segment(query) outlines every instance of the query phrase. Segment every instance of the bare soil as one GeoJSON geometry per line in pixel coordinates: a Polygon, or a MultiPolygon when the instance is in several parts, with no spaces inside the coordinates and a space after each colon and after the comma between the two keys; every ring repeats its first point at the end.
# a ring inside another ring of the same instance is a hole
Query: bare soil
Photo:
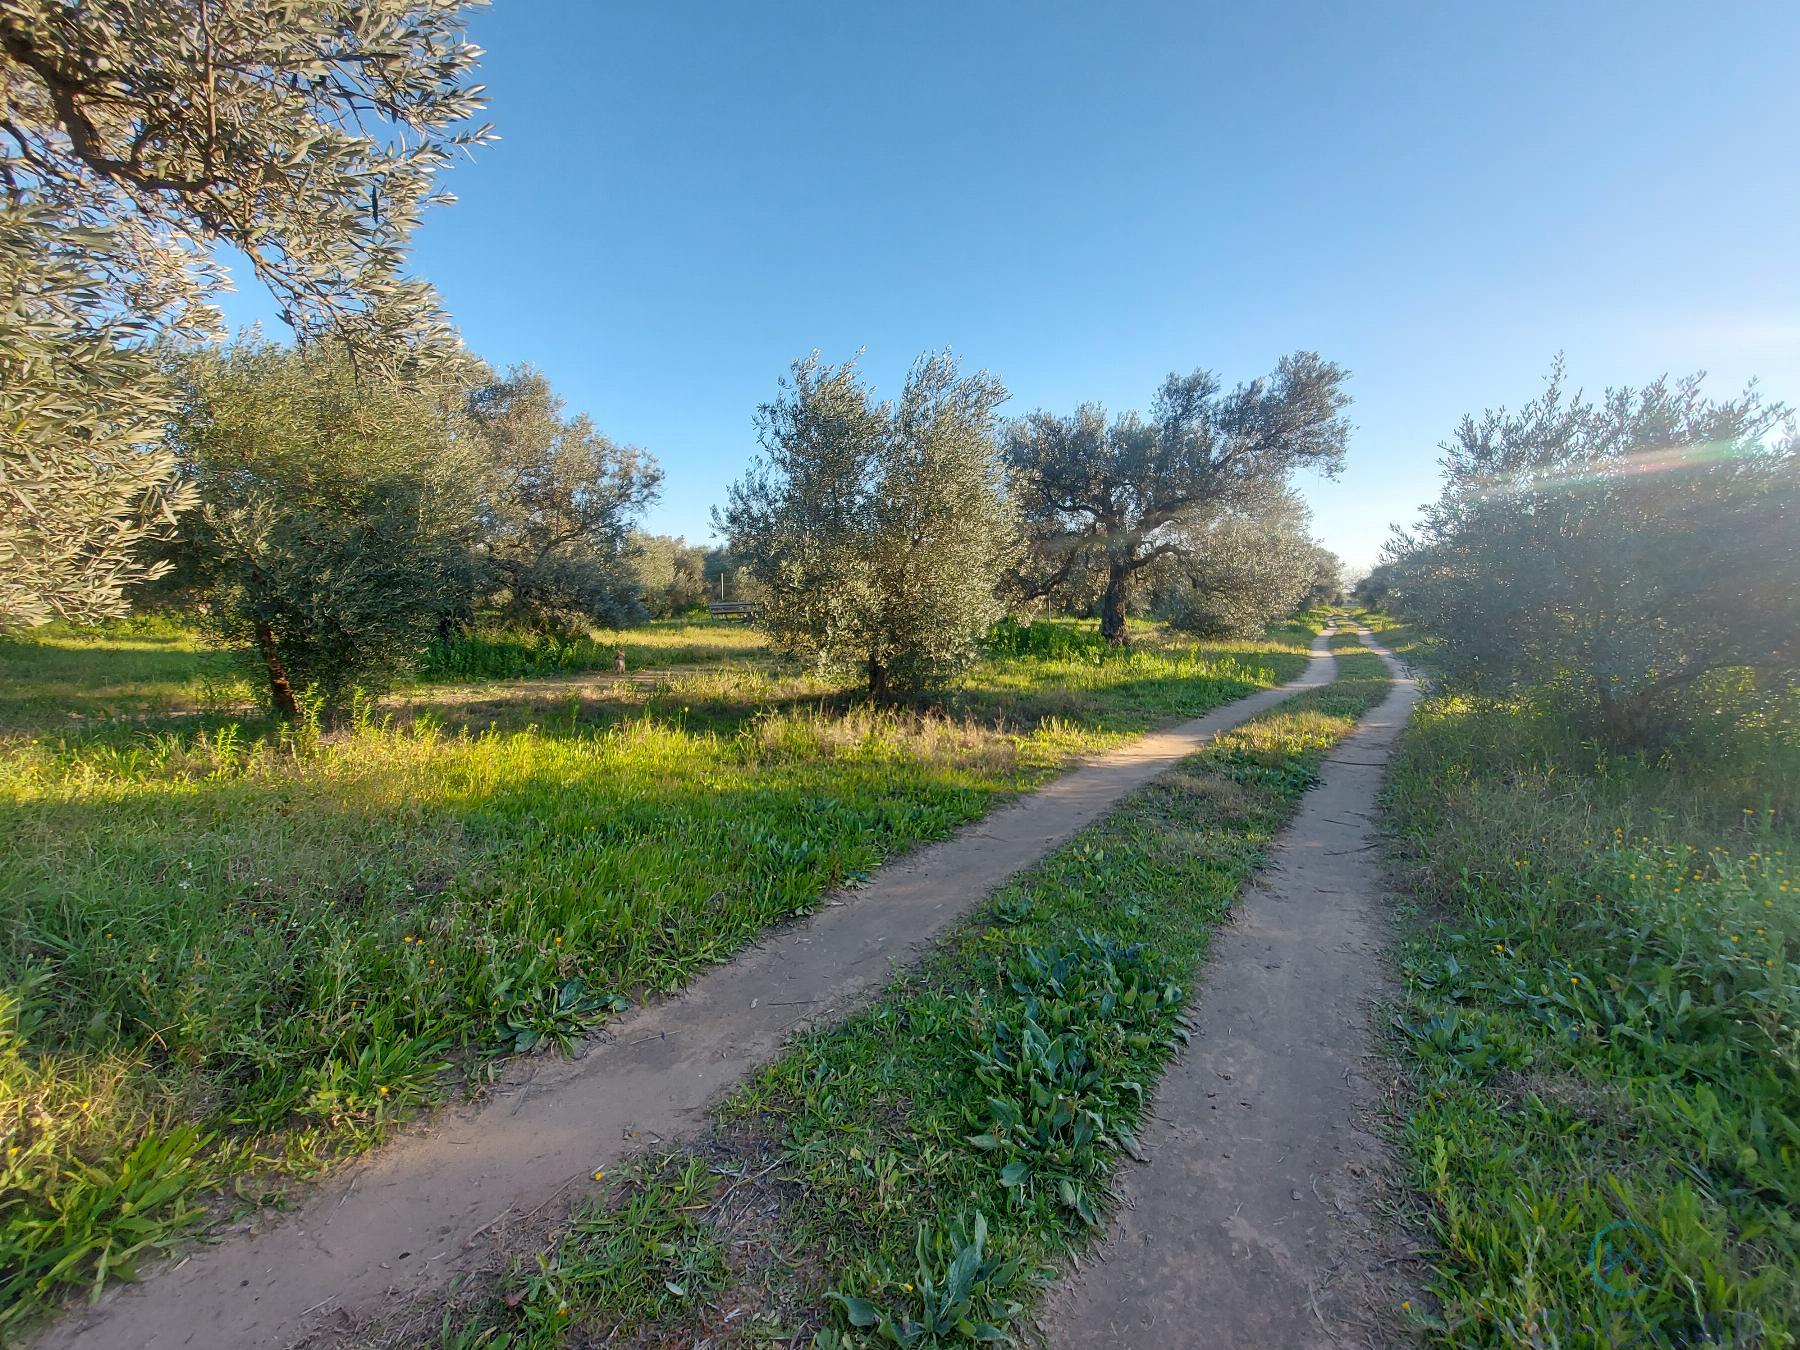
{"type": "Polygon", "coordinates": [[[865,1000],[986,894],[1107,811],[1123,797],[1225,731],[1331,676],[1334,666],[1321,637],[1303,676],[1094,759],[947,840],[890,864],[862,889],[834,894],[816,915],[778,930],[678,994],[619,1017],[575,1059],[518,1060],[482,1099],[442,1110],[403,1137],[310,1191],[290,1213],[258,1215],[137,1285],[114,1288],[95,1305],[72,1310],[38,1340],[43,1347],[118,1350],[291,1345],[361,1325],[395,1298],[417,1299],[489,1259],[497,1234],[581,1195],[596,1172],[643,1148],[689,1139],[705,1129],[716,1104],[742,1076],[774,1058],[791,1033],[838,1018],[865,1000]]]}
{"type": "Polygon", "coordinates": [[[1184,1347],[1210,1345],[1277,1350],[1389,1343],[1394,1337],[1395,1263],[1407,1259],[1378,1217],[1390,1162],[1373,1127],[1385,1088],[1371,1012],[1383,992],[1388,934],[1373,814],[1388,759],[1417,697],[1417,688],[1365,631],[1363,641],[1383,654],[1396,680],[1392,693],[1327,760],[1318,783],[1273,848],[1271,862],[1215,937],[1194,1010],[1194,1039],[1163,1079],[1141,1141],[1149,1160],[1123,1176],[1106,1242],[1053,1292],[1040,1318],[1041,1336],[1051,1347],[1184,1347]]]}

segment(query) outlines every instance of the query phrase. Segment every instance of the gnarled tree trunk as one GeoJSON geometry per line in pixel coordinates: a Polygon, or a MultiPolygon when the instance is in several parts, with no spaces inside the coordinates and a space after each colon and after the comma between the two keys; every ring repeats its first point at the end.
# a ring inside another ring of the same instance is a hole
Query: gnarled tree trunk
{"type": "Polygon", "coordinates": [[[1128,644],[1126,625],[1126,603],[1130,569],[1117,562],[1109,564],[1108,581],[1101,606],[1101,634],[1109,644],[1122,647],[1128,644]]]}

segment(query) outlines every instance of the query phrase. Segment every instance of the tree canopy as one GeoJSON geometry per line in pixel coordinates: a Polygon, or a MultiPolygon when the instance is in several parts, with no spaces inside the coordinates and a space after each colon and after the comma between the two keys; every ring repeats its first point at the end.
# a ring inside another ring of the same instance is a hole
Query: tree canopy
{"type": "Polygon", "coordinates": [[[1413,531],[1398,533],[1387,549],[1383,580],[1401,610],[1436,637],[1439,656],[1454,677],[1491,690],[1548,683],[1570,698],[1614,744],[1643,745],[1674,723],[1676,696],[1710,674],[1736,669],[1790,682],[1800,664],[1800,440],[1775,434],[1787,412],[1753,390],[1719,403],[1703,397],[1701,377],[1609,390],[1597,402],[1568,391],[1559,365],[1541,396],[1514,413],[1501,409],[1466,419],[1443,449],[1444,489],[1413,531]]]}
{"type": "Polygon", "coordinates": [[[0,627],[34,623],[56,615],[90,619],[123,612],[125,587],[152,574],[140,548],[180,504],[168,457],[151,443],[175,397],[145,343],[216,335],[218,318],[208,301],[225,281],[213,250],[229,245],[273,292],[300,338],[342,337],[363,367],[392,371],[460,354],[432,289],[402,273],[409,236],[426,207],[448,199],[437,180],[455,155],[486,139],[473,72],[479,51],[461,36],[462,4],[444,0],[312,0],[276,5],[254,0],[0,0],[0,276],[10,300],[0,307],[0,491],[6,507],[0,550],[9,578],[0,592],[0,627]]]}
{"type": "Polygon", "coordinates": [[[302,335],[330,332],[365,339],[368,353],[385,354],[394,340],[452,339],[429,287],[400,273],[411,232],[428,206],[448,200],[437,179],[457,154],[489,138],[489,128],[471,121],[482,109],[482,89],[471,80],[480,51],[463,36],[463,0],[308,0],[274,6],[257,0],[120,0],[74,5],[55,0],[0,0],[0,77],[4,90],[4,197],[10,207],[32,207],[40,252],[87,264],[123,306],[146,318],[211,328],[204,302],[222,280],[211,250],[225,243],[246,259],[302,335]],[[88,242],[96,225],[108,236],[97,255],[88,242]]]}
{"type": "Polygon", "coordinates": [[[176,515],[192,498],[173,478],[174,460],[161,445],[165,420],[174,409],[173,391],[161,380],[156,355],[136,342],[140,326],[114,309],[104,288],[79,266],[53,258],[33,258],[36,237],[21,213],[0,210],[0,631],[61,619],[89,622],[122,613],[127,586],[159,576],[168,566],[143,556],[142,545],[171,534],[176,515]]]}
{"type": "Polygon", "coordinates": [[[326,704],[337,704],[357,685],[375,691],[408,666],[446,618],[465,611],[472,587],[480,460],[472,438],[454,433],[455,388],[427,388],[356,371],[343,349],[314,346],[297,350],[254,340],[192,354],[180,365],[186,396],[172,433],[183,473],[201,502],[188,524],[209,628],[258,673],[276,710],[291,719],[309,687],[326,704]]]}
{"type": "Polygon", "coordinates": [[[1246,514],[1284,491],[1292,471],[1304,467],[1335,475],[1343,461],[1348,430],[1343,370],[1312,352],[1284,356],[1273,375],[1224,391],[1216,374],[1203,370],[1167,378],[1148,416],[1128,412],[1108,421],[1104,408],[1086,403],[1066,417],[1038,411],[1013,423],[1006,432],[1006,457],[1015,477],[1031,549],[1019,585],[1027,597],[1048,594],[1078,571],[1091,570],[1100,578],[1102,631],[1112,643],[1125,642],[1125,618],[1131,590],[1141,571],[1165,557],[1187,555],[1182,526],[1196,514],[1225,506],[1246,514]]]}
{"type": "Polygon", "coordinates": [[[635,520],[659,492],[663,474],[653,458],[635,447],[619,445],[598,432],[585,414],[569,418],[542,373],[520,366],[504,377],[479,385],[468,398],[469,421],[483,456],[480,514],[482,556],[493,574],[487,590],[513,618],[536,628],[559,629],[591,622],[617,627],[643,618],[638,580],[631,563],[630,536],[635,520]]]}
{"type": "Polygon", "coordinates": [[[995,410],[1007,395],[998,380],[984,372],[963,376],[949,354],[926,354],[915,363],[897,403],[878,402],[852,363],[826,366],[816,354],[795,364],[779,398],[761,407],[758,422],[761,453],[714,517],[735,558],[763,588],[765,623],[775,641],[828,667],[861,669],[873,696],[934,684],[966,668],[1002,607],[996,592],[1014,556],[1015,527],[995,438],[995,410]]]}
{"type": "Polygon", "coordinates": [[[1289,615],[1304,603],[1317,576],[1320,550],[1308,534],[1309,516],[1299,498],[1284,494],[1254,513],[1227,512],[1193,513],[1170,532],[1179,538],[1180,548],[1155,569],[1153,609],[1177,628],[1203,636],[1250,635],[1260,633],[1270,620],[1289,615]]]}

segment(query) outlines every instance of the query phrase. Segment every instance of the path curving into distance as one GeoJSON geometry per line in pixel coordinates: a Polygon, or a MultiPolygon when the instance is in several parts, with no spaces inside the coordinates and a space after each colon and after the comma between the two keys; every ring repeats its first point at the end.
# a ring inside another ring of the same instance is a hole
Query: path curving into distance
{"type": "Polygon", "coordinates": [[[1162,1350],[1205,1344],[1248,1350],[1299,1350],[1367,1344],[1364,1327],[1353,1325],[1380,1262],[1370,1180],[1381,1163],[1381,1141],[1357,1124],[1378,1097],[1361,1066],[1376,1050],[1369,1008],[1381,995],[1386,934],[1373,818],[1386,766],[1419,692],[1399,662],[1362,631],[1363,643],[1381,654],[1395,683],[1389,695],[1325,761],[1319,781],[1273,846],[1269,865],[1247,889],[1216,937],[1191,1010],[1194,1039],[1163,1077],[1140,1139],[1149,1161],[1123,1175],[1105,1243],[1053,1292],[1039,1321],[1051,1348],[1162,1350]]]}
{"type": "Polygon", "coordinates": [[[1334,676],[1336,666],[1322,634],[1301,677],[1096,757],[940,842],[894,860],[858,891],[834,893],[817,914],[775,931],[671,997],[618,1016],[578,1060],[516,1060],[481,1102],[448,1107],[308,1193],[295,1210],[254,1231],[243,1225],[134,1286],[118,1286],[93,1306],[70,1309],[38,1338],[44,1350],[159,1350],[286,1346],[314,1332],[359,1323],[392,1295],[414,1295],[446,1280],[512,1223],[576,1195],[593,1173],[644,1147],[698,1134],[710,1121],[710,1110],[742,1076],[773,1059],[796,1029],[838,1019],[885,987],[895,968],[913,962],[935,937],[995,888],[1219,734],[1334,676]]]}

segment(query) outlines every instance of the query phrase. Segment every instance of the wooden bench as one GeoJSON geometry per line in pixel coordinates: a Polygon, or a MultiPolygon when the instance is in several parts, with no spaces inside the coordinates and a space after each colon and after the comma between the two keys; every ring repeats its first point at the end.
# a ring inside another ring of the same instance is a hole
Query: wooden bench
{"type": "Polygon", "coordinates": [[[707,604],[710,617],[717,619],[740,619],[747,622],[755,619],[758,615],[760,607],[756,602],[742,601],[712,601],[707,604]]]}

